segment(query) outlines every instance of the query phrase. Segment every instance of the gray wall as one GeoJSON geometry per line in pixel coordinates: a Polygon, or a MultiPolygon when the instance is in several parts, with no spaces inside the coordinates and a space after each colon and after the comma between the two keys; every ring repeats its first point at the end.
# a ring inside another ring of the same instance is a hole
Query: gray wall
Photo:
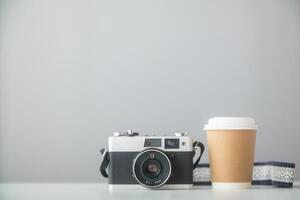
{"type": "MultiPolygon", "coordinates": [[[[177,131],[187,131],[197,139],[205,141],[206,137],[202,130],[207,119],[214,116],[253,116],[259,125],[256,154],[256,161],[275,160],[295,162],[300,166],[299,146],[300,114],[300,1],[284,0],[233,0],[229,1],[167,0],[148,1],[134,0],[105,1],[97,0],[74,1],[62,0],[7,0],[0,2],[0,181],[103,181],[98,172],[99,158],[99,149],[106,145],[108,136],[115,131],[124,131],[130,128],[145,133],[167,134],[177,131]]],[[[203,160],[207,162],[207,151],[203,160]]],[[[296,177],[300,179],[300,170],[296,177]]]]}

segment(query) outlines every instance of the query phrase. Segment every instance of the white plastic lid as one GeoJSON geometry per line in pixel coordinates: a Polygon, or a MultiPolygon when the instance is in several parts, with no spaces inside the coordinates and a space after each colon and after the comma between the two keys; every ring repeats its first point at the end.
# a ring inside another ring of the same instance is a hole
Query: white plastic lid
{"type": "Polygon", "coordinates": [[[217,117],[209,119],[208,123],[204,126],[204,130],[228,130],[256,130],[257,128],[257,126],[254,119],[253,118],[243,117],[217,117]]]}

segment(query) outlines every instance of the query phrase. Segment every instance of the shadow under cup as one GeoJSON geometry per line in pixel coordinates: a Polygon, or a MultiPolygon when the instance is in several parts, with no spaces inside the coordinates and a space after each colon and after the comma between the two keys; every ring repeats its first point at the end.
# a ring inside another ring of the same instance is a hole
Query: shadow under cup
{"type": "MultiPolygon", "coordinates": [[[[206,126],[208,147],[210,167],[211,171],[211,179],[213,188],[229,188],[246,188],[250,187],[252,179],[253,164],[254,160],[255,148],[256,132],[256,128],[254,120],[250,118],[250,121],[253,121],[252,125],[255,125],[255,126],[246,126],[247,123],[242,124],[234,123],[229,123],[229,125],[225,125],[214,128],[206,126]],[[231,127],[235,124],[235,128],[231,127]]],[[[241,118],[232,118],[230,122],[234,121],[238,122],[241,118]]],[[[243,118],[241,119],[249,119],[247,118],[243,118]]],[[[224,122],[228,122],[228,118],[227,121],[224,122]]]]}

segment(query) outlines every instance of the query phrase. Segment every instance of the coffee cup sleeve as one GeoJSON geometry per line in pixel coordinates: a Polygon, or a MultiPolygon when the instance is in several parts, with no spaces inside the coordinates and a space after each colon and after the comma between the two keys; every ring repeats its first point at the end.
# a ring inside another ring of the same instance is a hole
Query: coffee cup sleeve
{"type": "MultiPolygon", "coordinates": [[[[278,187],[293,187],[293,183],[295,172],[295,163],[290,163],[274,161],[269,161],[267,162],[254,162],[252,180],[252,185],[270,185],[278,187]]],[[[193,184],[196,186],[207,185],[211,185],[211,181],[210,177],[211,175],[209,165],[208,163],[202,163],[197,165],[193,172],[193,184]]]]}

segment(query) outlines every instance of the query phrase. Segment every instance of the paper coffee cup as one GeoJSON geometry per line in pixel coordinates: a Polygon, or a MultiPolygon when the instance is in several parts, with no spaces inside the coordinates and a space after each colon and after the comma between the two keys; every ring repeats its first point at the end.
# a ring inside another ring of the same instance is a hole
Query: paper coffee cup
{"type": "Polygon", "coordinates": [[[209,158],[211,173],[212,185],[214,189],[228,189],[249,188],[251,184],[252,178],[253,163],[254,159],[256,134],[257,126],[254,119],[241,117],[216,117],[208,120],[208,124],[205,125],[204,130],[207,131],[207,137],[209,158]]]}

